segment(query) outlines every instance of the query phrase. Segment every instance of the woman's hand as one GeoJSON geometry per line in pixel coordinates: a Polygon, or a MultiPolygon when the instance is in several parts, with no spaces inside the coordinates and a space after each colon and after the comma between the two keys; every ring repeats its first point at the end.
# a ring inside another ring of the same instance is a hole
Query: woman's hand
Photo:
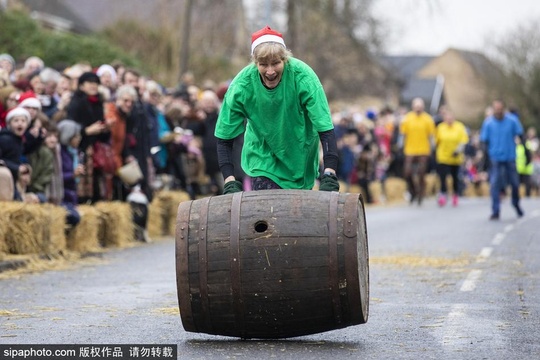
{"type": "Polygon", "coordinates": [[[97,135],[107,131],[108,129],[107,125],[102,121],[98,121],[85,128],[85,130],[87,135],[97,135]]]}

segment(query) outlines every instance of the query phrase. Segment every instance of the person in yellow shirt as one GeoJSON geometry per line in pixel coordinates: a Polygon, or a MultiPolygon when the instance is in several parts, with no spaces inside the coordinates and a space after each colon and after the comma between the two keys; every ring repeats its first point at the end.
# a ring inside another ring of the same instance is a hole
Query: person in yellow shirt
{"type": "Polygon", "coordinates": [[[460,168],[464,161],[464,156],[463,152],[465,147],[469,140],[467,130],[463,123],[456,120],[451,110],[445,109],[442,113],[443,121],[436,127],[436,151],[437,173],[439,177],[441,186],[440,193],[438,199],[438,203],[441,207],[447,204],[447,188],[446,179],[450,174],[453,182],[452,205],[458,206],[459,174],[460,168]]]}
{"type": "Polygon", "coordinates": [[[534,165],[532,161],[530,161],[530,156],[527,158],[526,152],[531,152],[531,145],[528,139],[523,145],[520,138],[516,138],[516,166],[517,172],[519,176],[519,183],[524,185],[525,189],[525,196],[530,198],[531,194],[532,186],[531,177],[534,172],[534,165]]]}
{"type": "Polygon", "coordinates": [[[400,147],[402,147],[405,158],[404,163],[403,175],[407,183],[408,189],[411,196],[410,201],[412,204],[416,199],[419,205],[421,205],[425,192],[426,185],[425,180],[425,175],[427,171],[430,156],[433,145],[435,132],[435,124],[433,119],[428,113],[424,111],[425,106],[424,101],[420,98],[414,98],[411,104],[412,110],[405,115],[400,125],[400,147]],[[415,174],[418,179],[415,181],[415,174]]]}

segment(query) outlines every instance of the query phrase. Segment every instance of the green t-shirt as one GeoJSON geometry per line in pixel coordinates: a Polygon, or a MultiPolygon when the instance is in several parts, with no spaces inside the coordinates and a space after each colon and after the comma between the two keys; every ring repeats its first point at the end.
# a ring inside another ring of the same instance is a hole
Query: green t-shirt
{"type": "Polygon", "coordinates": [[[245,67],[232,81],[226,93],[220,112],[214,136],[223,139],[232,139],[245,132],[241,161],[242,169],[251,177],[264,176],[269,178],[285,189],[311,189],[318,175],[319,159],[319,137],[317,133],[333,129],[328,103],[322,85],[313,70],[303,62],[294,58],[289,58],[285,65],[281,81],[275,89],[268,89],[263,85],[256,65],[252,63],[245,67]]]}

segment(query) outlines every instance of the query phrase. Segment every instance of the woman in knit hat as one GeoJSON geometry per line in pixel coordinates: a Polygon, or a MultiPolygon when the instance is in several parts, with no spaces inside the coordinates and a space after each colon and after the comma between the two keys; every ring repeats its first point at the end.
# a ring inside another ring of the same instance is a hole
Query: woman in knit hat
{"type": "Polygon", "coordinates": [[[233,152],[233,140],[245,132],[244,146],[242,152],[242,168],[252,179],[253,190],[272,189],[312,189],[319,174],[319,147],[322,142],[324,169],[319,189],[325,191],[339,191],[339,184],[335,173],[338,163],[338,156],[333,124],[325,92],[317,76],[307,64],[293,57],[285,45],[282,34],[266,26],[252,35],[251,53],[253,62],[247,66],[233,79],[225,96],[216,127],[215,134],[218,139],[218,156],[220,168],[225,179],[224,193],[229,193],[242,191],[242,184],[234,178],[233,152]]]}

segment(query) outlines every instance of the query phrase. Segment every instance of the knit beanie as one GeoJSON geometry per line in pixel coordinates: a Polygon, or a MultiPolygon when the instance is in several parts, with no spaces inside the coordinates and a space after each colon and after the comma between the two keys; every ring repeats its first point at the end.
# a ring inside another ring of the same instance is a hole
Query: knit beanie
{"type": "Polygon", "coordinates": [[[25,109],[21,107],[15,107],[7,113],[6,118],[6,123],[8,126],[11,120],[11,119],[17,116],[22,116],[26,117],[27,121],[30,122],[31,118],[31,116],[29,112],[25,109]]]}
{"type": "Polygon", "coordinates": [[[16,63],[14,59],[10,54],[4,53],[2,54],[0,54],[0,61],[5,60],[9,61],[11,63],[12,67],[13,71],[14,69],[15,71],[16,63]]]}
{"type": "Polygon", "coordinates": [[[81,125],[73,120],[66,119],[61,121],[57,124],[57,128],[59,136],[59,142],[65,146],[69,146],[70,142],[72,138],[80,133],[81,129],[81,125]]]}
{"type": "Polygon", "coordinates": [[[93,82],[99,84],[100,84],[100,79],[98,75],[92,72],[85,72],[79,77],[78,82],[78,84],[79,86],[85,82],[93,82]]]}
{"type": "Polygon", "coordinates": [[[103,64],[97,69],[96,73],[100,78],[104,73],[108,72],[111,74],[111,78],[113,82],[116,82],[117,76],[117,74],[115,70],[111,65],[107,64],[103,64]]]}
{"type": "Polygon", "coordinates": [[[277,43],[286,48],[283,38],[282,34],[272,29],[268,26],[267,26],[253,33],[251,39],[252,43],[251,44],[251,54],[253,54],[255,48],[259,45],[263,43],[272,42],[277,43]]]}

